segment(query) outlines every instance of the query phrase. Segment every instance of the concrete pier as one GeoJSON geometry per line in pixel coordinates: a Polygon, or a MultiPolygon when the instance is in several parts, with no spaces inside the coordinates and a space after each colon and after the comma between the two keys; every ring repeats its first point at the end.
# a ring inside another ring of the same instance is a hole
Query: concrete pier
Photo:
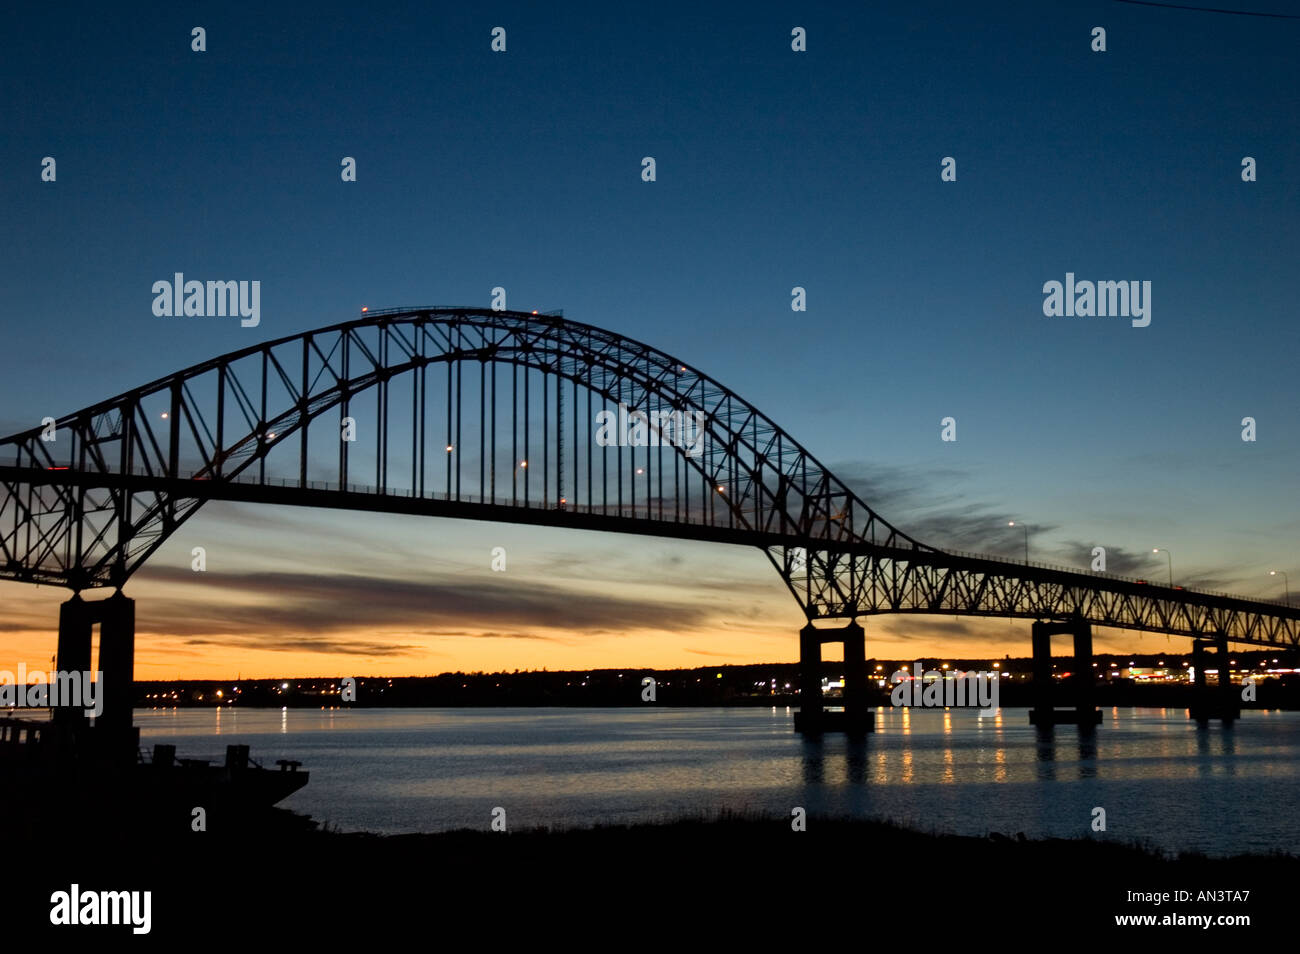
{"type": "Polygon", "coordinates": [[[1080,619],[1034,621],[1031,630],[1033,665],[1033,683],[1034,703],[1030,713],[1030,723],[1039,726],[1062,724],[1097,725],[1102,721],[1102,714],[1093,701],[1094,678],[1091,627],[1087,621],[1080,619]],[[1051,649],[1051,637],[1066,633],[1073,637],[1074,658],[1069,682],[1059,690],[1053,677],[1051,649]],[[1064,701],[1066,708],[1057,707],[1064,701]]]}
{"type": "Polygon", "coordinates": [[[1188,712],[1189,717],[1202,725],[1213,719],[1219,719],[1228,726],[1240,716],[1240,696],[1231,681],[1229,653],[1226,636],[1219,634],[1212,638],[1193,640],[1193,663],[1195,695],[1188,712]],[[1212,664],[1218,669],[1218,683],[1212,687],[1207,682],[1206,667],[1212,664]]]}
{"type": "Polygon", "coordinates": [[[103,712],[96,720],[96,732],[99,748],[111,758],[135,759],[138,746],[138,731],[133,727],[135,602],[118,591],[109,599],[93,604],[99,612],[100,630],[99,661],[98,669],[102,672],[101,696],[103,701],[103,712]]]}
{"type": "Polygon", "coordinates": [[[812,735],[840,731],[855,735],[874,731],[874,714],[868,706],[868,680],[865,657],[865,630],[855,620],[844,627],[819,629],[810,623],[800,631],[800,708],[795,715],[795,731],[812,735]],[[841,642],[844,648],[844,712],[829,712],[825,710],[821,685],[822,673],[822,645],[828,642],[841,642]]]}
{"type": "MultiPolygon", "coordinates": [[[[58,636],[55,666],[57,670],[77,673],[89,671],[91,667],[92,633],[95,618],[90,604],[75,595],[60,606],[58,636]]],[[[52,708],[51,718],[61,743],[72,746],[88,738],[89,725],[83,706],[60,705],[52,708]]]]}
{"type": "Polygon", "coordinates": [[[52,718],[63,742],[76,747],[78,753],[113,762],[135,761],[138,743],[138,730],[133,726],[135,602],[118,591],[106,600],[86,601],[76,594],[61,605],[56,664],[58,671],[76,674],[97,672],[95,691],[103,706],[92,727],[85,713],[89,705],[61,705],[53,709],[52,718]],[[98,623],[100,627],[98,664],[92,668],[92,628],[98,623]]]}

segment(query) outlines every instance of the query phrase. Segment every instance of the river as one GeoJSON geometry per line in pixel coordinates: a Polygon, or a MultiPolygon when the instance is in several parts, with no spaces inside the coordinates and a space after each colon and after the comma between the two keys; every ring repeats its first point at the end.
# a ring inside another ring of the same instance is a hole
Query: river
{"type": "Polygon", "coordinates": [[[651,821],[737,810],[789,816],[794,806],[806,808],[810,825],[826,815],[889,819],[930,830],[980,835],[991,831],[1031,837],[1084,835],[1214,855],[1276,850],[1300,854],[1300,712],[1248,712],[1231,728],[1197,729],[1182,709],[1105,709],[1101,729],[1084,741],[1075,726],[1061,726],[1047,739],[1028,724],[1027,709],[1005,709],[985,720],[970,709],[894,709],[877,711],[877,732],[857,743],[835,734],[813,743],[793,734],[791,711],[784,708],[646,708],[636,709],[139,709],[135,714],[143,746],[173,741],[180,757],[223,759],[225,744],[248,743],[254,758],[270,768],[279,757],[301,760],[312,781],[281,804],[339,828],[390,833],[488,827],[495,807],[504,807],[509,828],[651,821]],[[1091,830],[1096,807],[1105,809],[1106,832],[1091,830]]]}

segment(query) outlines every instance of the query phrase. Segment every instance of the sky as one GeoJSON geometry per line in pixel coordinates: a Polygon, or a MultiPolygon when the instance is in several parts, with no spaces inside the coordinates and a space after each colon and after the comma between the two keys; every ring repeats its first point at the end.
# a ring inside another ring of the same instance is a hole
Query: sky
{"type": "MultiPolygon", "coordinates": [[[[1297,575],[1296,259],[1300,244],[1300,21],[1105,2],[841,4],[468,5],[319,3],[308,6],[143,5],[130,15],[99,5],[11,10],[1,63],[4,254],[1,258],[0,434],[13,433],[228,351],[402,304],[489,304],[493,287],[506,288],[509,308],[553,310],[681,355],[767,413],[895,525],[930,545],[1019,556],[1028,524],[1033,559],[1086,568],[1092,546],[1106,546],[1109,571],[1163,579],[1170,549],[1176,582],[1267,599],[1284,595],[1272,568],[1297,575]],[[261,281],[261,322],[154,316],[151,286],[173,276],[261,281]],[[1076,279],[1150,282],[1150,323],[1044,315],[1044,283],[1076,279]],[[356,159],[356,182],[341,181],[342,157],[356,159]],[[806,289],[807,311],[791,310],[793,287],[806,289]],[[956,441],[941,441],[942,418],[956,419],[956,441]],[[956,181],[941,179],[943,157],[955,158],[956,181]],[[1255,418],[1256,440],[1242,441],[1242,418],[1255,418]],[[55,158],[56,181],[41,180],[45,156],[55,158]],[[506,30],[505,52],[490,49],[496,26],[506,30]],[[1255,181],[1242,181],[1243,157],[1255,159],[1255,181]],[[206,50],[192,50],[193,27],[205,29],[206,50]],[[806,30],[806,51],[792,50],[794,28],[806,30]]],[[[136,601],[138,678],[431,673],[452,670],[669,666],[795,660],[802,614],[760,551],[702,543],[495,524],[212,503],[179,530],[126,587],[136,601]],[[488,568],[493,546],[511,554],[506,574],[488,568]],[[205,574],[189,569],[195,545],[210,553],[205,574]]],[[[867,620],[868,655],[1028,655],[1028,622],[880,616],[867,620]]],[[[63,590],[0,581],[0,669],[49,661],[63,590]]],[[[1165,637],[1099,630],[1101,652],[1166,645],[1165,637]]],[[[1287,14],[1279,0],[1213,6],[1287,14]]]]}

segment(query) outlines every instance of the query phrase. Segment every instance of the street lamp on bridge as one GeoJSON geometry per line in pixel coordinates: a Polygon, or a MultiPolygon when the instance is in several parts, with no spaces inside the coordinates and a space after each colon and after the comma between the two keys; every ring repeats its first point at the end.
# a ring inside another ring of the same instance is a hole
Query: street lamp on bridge
{"type": "MultiPolygon", "coordinates": [[[[1025,549],[1025,561],[1027,565],[1029,562],[1029,532],[1027,524],[1022,523],[1021,526],[1024,531],[1025,549]]],[[[1013,520],[1008,522],[1008,526],[1013,527],[1018,524],[1013,520]]]]}
{"type": "Polygon", "coordinates": [[[1168,561],[1169,579],[1169,585],[1171,589],[1173,587],[1172,578],[1172,558],[1171,551],[1165,548],[1153,548],[1153,553],[1165,552],[1168,561]]]}
{"type": "Polygon", "coordinates": [[[1289,587],[1289,577],[1285,571],[1270,570],[1268,575],[1273,576],[1278,575],[1279,571],[1283,576],[1286,595],[1286,605],[1290,606],[1289,587]]]}
{"type": "Polygon", "coordinates": [[[512,504],[517,504],[518,500],[518,494],[517,483],[519,474],[521,470],[524,472],[525,482],[525,506],[527,502],[527,475],[528,461],[525,459],[518,462],[512,470],[512,504]]]}

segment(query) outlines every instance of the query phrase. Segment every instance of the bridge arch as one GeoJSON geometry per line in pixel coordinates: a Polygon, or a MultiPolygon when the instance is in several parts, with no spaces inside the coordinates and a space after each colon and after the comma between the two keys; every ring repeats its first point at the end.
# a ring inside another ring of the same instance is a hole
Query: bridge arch
{"type": "MultiPolygon", "coordinates": [[[[276,450],[298,440],[297,483],[304,490],[330,482],[345,492],[356,472],[352,442],[338,439],[339,465],[327,481],[311,472],[307,431],[332,410],[345,420],[363,394],[376,391],[374,494],[409,495],[513,509],[560,508],[570,514],[696,526],[684,535],[768,544],[778,538],[805,544],[851,542],[929,550],[884,521],[794,439],[748,402],[684,361],[627,337],[555,316],[464,308],[432,308],[383,313],[250,347],[209,360],[0,442],[0,459],[16,468],[44,471],[59,500],[46,501],[45,513],[63,516],[24,561],[11,535],[3,539],[6,576],[80,587],[121,585],[203,501],[221,494],[190,482],[286,482],[266,470],[276,450]],[[486,399],[483,367],[509,366],[515,395],[508,413],[512,453],[533,469],[521,476],[512,465],[510,494],[497,484],[502,447],[486,445],[497,437],[496,388],[486,399]],[[598,491],[591,397],[600,398],[599,412],[619,415],[622,431],[641,429],[654,444],[612,446],[614,456],[628,455],[631,476],[602,462],[598,491]],[[412,468],[408,487],[393,486],[390,390],[404,377],[414,379],[416,401],[404,419],[412,451],[401,464],[412,468]],[[430,433],[428,372],[440,365],[448,368],[446,457],[458,465],[429,467],[437,443],[430,433]],[[459,465],[466,413],[463,368],[479,367],[479,480],[459,465]],[[664,456],[674,459],[673,516],[665,516],[666,490],[647,463],[662,464],[664,456]],[[531,460],[537,434],[533,416],[542,416],[542,461],[531,460]],[[149,489],[140,497],[112,478],[127,476],[149,489]],[[556,384],[555,396],[529,386],[538,377],[556,384]],[[679,477],[688,468],[697,479],[687,495],[679,477]],[[60,478],[83,483],[80,494],[61,488],[60,478]],[[639,453],[644,474],[639,501],[635,465],[639,453]],[[70,531],[98,514],[89,534],[70,531]],[[84,493],[100,477],[104,494],[84,493]],[[580,388],[587,395],[587,419],[582,420],[580,388]],[[232,418],[245,424],[242,432],[229,426],[232,418]],[[683,439],[682,425],[699,431],[683,439]]],[[[35,519],[36,510],[15,505],[9,517],[35,519]]]]}
{"type": "Polygon", "coordinates": [[[84,588],[120,586],[208,499],[247,500],[533,523],[710,540],[761,547],[810,619],[848,619],[884,612],[1081,619],[1097,624],[1199,636],[1218,633],[1243,642],[1296,645],[1300,611],[1272,603],[1154,586],[1103,574],[948,552],[921,543],[888,523],[769,417],[690,363],[624,336],[557,316],[461,307],[392,309],[222,355],[0,441],[0,578],[84,588]],[[597,412],[616,413],[621,444],[600,443],[597,412]],[[638,445],[634,420],[660,441],[638,445]],[[374,465],[374,483],[356,483],[358,468],[374,465]],[[362,438],[346,440],[348,419],[362,438]],[[699,440],[682,439],[690,421],[699,440]]]}

